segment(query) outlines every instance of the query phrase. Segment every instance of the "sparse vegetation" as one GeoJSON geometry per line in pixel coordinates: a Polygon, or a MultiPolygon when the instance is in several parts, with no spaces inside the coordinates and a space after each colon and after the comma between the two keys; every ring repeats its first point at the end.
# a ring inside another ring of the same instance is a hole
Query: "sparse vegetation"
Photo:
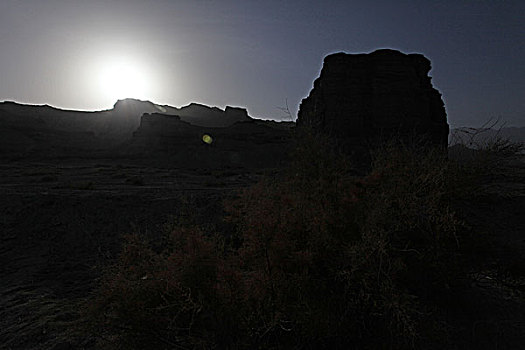
{"type": "Polygon", "coordinates": [[[224,205],[231,231],[224,233],[206,232],[194,225],[179,225],[171,228],[164,243],[153,245],[138,235],[127,236],[119,260],[109,268],[91,302],[88,314],[92,326],[104,345],[117,348],[395,348],[417,348],[426,343],[446,345],[448,336],[443,310],[452,302],[454,288],[466,279],[468,265],[463,264],[465,249],[470,243],[469,229],[456,215],[450,204],[463,194],[459,190],[473,175],[445,157],[442,152],[389,143],[375,153],[371,172],[365,176],[355,177],[351,162],[333,146],[330,140],[319,136],[303,135],[299,139],[294,162],[286,172],[274,178],[268,178],[242,191],[224,205]]]}

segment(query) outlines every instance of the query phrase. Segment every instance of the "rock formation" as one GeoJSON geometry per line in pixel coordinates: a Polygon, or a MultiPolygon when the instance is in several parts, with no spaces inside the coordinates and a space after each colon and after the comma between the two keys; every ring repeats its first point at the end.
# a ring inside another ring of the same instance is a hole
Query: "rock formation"
{"type": "Polygon", "coordinates": [[[49,159],[62,159],[129,158],[163,164],[171,163],[181,167],[221,167],[225,166],[278,167],[287,157],[287,148],[290,142],[292,124],[251,119],[244,108],[227,107],[223,110],[194,103],[180,108],[158,105],[148,101],[128,99],[118,101],[112,109],[98,112],[84,112],[58,109],[48,106],[34,106],[8,102],[0,102],[0,159],[30,159],[34,161],[49,159]],[[203,135],[209,135],[213,141],[209,143],[203,142],[203,135]]]}
{"type": "Polygon", "coordinates": [[[144,156],[150,160],[161,159],[165,162],[177,163],[189,167],[205,166],[209,167],[232,166],[259,167],[278,167],[287,159],[291,136],[290,125],[275,125],[276,123],[252,119],[235,123],[225,127],[208,127],[191,124],[176,115],[167,115],[159,113],[152,113],[142,115],[140,126],[134,133],[126,148],[130,155],[144,156]],[[203,135],[210,135],[212,142],[207,143],[203,141],[203,135]]]}
{"type": "Polygon", "coordinates": [[[134,99],[124,99],[116,102],[112,109],[92,112],[65,110],[45,105],[26,105],[8,101],[0,102],[0,156],[18,157],[50,155],[94,155],[94,150],[104,150],[131,140],[134,132],[140,128],[143,115],[153,114],[158,116],[152,120],[161,120],[160,116],[165,115],[170,122],[179,121],[175,127],[171,124],[161,124],[168,129],[161,132],[175,132],[177,135],[197,129],[190,126],[206,127],[227,128],[239,122],[248,122],[253,121],[244,108],[231,107],[227,106],[225,110],[194,103],[180,108],[134,99]]]}
{"type": "Polygon", "coordinates": [[[253,119],[249,117],[246,109],[242,108],[226,106],[225,110],[196,103],[192,103],[188,105],[179,108],[166,105],[159,105],[151,102],[134,99],[118,100],[113,109],[108,111],[112,114],[112,119],[119,122],[121,126],[128,125],[126,130],[129,135],[140,126],[142,114],[151,113],[179,116],[181,120],[197,126],[212,127],[226,127],[240,121],[248,121],[253,119]]]}
{"type": "Polygon", "coordinates": [[[178,108],[174,114],[178,115],[182,120],[198,126],[213,127],[226,127],[232,125],[237,122],[242,122],[251,120],[252,118],[248,116],[247,109],[242,108],[226,106],[225,110],[222,110],[216,107],[211,107],[204,105],[195,103],[191,103],[190,105],[178,108]]]}
{"type": "Polygon", "coordinates": [[[313,89],[307,98],[303,99],[300,106],[297,123],[298,127],[309,125],[315,129],[324,131],[339,138],[348,149],[361,151],[365,147],[375,144],[381,139],[385,140],[393,137],[408,138],[421,135],[434,145],[446,146],[449,128],[443,101],[439,92],[433,88],[428,72],[431,68],[430,61],[421,54],[404,54],[396,50],[383,49],[367,54],[354,54],[338,53],[327,56],[324,60],[324,64],[319,78],[315,80],[313,89]]]}

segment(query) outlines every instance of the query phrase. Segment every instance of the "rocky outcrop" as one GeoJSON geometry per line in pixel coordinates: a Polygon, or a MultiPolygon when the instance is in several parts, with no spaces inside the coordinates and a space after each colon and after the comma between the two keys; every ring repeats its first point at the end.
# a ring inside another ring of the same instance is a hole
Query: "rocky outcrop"
{"type": "Polygon", "coordinates": [[[355,54],[337,53],[325,57],[320,77],[315,80],[313,89],[307,98],[303,99],[300,106],[297,123],[298,127],[308,125],[317,130],[321,130],[337,137],[348,147],[355,150],[370,147],[379,141],[394,137],[411,138],[416,135],[423,137],[432,144],[446,147],[449,128],[443,101],[439,92],[433,88],[428,72],[431,68],[430,60],[419,54],[405,54],[398,51],[383,49],[367,54],[355,54]]]}
{"type": "Polygon", "coordinates": [[[204,105],[195,103],[191,103],[190,105],[179,108],[176,108],[176,115],[180,116],[181,120],[188,122],[194,125],[208,127],[226,127],[232,125],[237,122],[251,121],[253,119],[248,116],[247,109],[242,108],[226,106],[225,110],[222,110],[216,107],[211,107],[204,105]]]}
{"type": "Polygon", "coordinates": [[[0,103],[0,156],[18,157],[54,155],[69,156],[93,156],[95,150],[107,150],[131,140],[134,132],[140,129],[139,134],[144,135],[149,132],[153,137],[167,133],[174,133],[175,140],[183,139],[194,140],[193,131],[199,133],[204,127],[227,128],[239,122],[250,122],[254,120],[248,116],[246,109],[226,106],[225,110],[194,103],[180,108],[134,99],[124,99],[116,102],[112,109],[101,111],[91,112],[64,110],[45,105],[26,105],[8,101],[0,103]],[[161,127],[145,125],[150,122],[161,127]]]}
{"type": "Polygon", "coordinates": [[[196,103],[192,103],[188,105],[179,108],[166,105],[159,105],[151,102],[134,99],[118,100],[111,111],[107,111],[113,114],[112,118],[119,121],[121,125],[129,125],[126,129],[134,131],[138,128],[141,122],[141,116],[146,113],[150,114],[152,113],[179,116],[181,120],[197,126],[210,127],[226,127],[232,125],[237,122],[251,120],[246,109],[242,108],[226,106],[225,110],[196,103]]]}
{"type": "Polygon", "coordinates": [[[218,108],[195,104],[180,108],[157,105],[148,101],[127,99],[118,101],[112,109],[98,112],[85,112],[62,110],[48,106],[33,106],[0,101],[0,159],[29,159],[33,160],[56,159],[133,158],[165,164],[169,163],[177,167],[221,167],[226,166],[277,167],[287,159],[293,124],[263,121],[250,118],[245,109],[228,107],[224,111],[218,108]],[[208,143],[202,139],[206,134],[209,138],[208,143]]]}
{"type": "Polygon", "coordinates": [[[180,116],[155,113],[142,115],[140,126],[124,149],[130,154],[144,156],[152,160],[156,159],[192,167],[205,166],[212,167],[229,166],[276,167],[280,165],[287,159],[291,136],[291,125],[278,125],[274,123],[257,120],[240,121],[226,127],[208,127],[195,125],[182,120],[180,116]],[[210,140],[204,141],[205,134],[210,140]]]}

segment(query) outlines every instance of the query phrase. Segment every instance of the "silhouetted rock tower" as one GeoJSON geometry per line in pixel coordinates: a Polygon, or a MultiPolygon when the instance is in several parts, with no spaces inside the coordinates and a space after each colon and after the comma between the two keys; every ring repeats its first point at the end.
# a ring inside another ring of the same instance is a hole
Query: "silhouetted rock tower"
{"type": "Polygon", "coordinates": [[[362,150],[364,146],[368,149],[379,141],[394,138],[407,139],[415,136],[422,137],[431,144],[446,147],[449,127],[441,94],[432,85],[428,73],[431,68],[430,61],[421,54],[405,54],[395,50],[381,49],[368,54],[356,54],[336,53],[325,57],[320,77],[315,80],[313,88],[308,97],[302,100],[299,111],[297,123],[298,127],[309,125],[315,130],[321,130],[339,138],[346,147],[355,150],[362,150]]]}

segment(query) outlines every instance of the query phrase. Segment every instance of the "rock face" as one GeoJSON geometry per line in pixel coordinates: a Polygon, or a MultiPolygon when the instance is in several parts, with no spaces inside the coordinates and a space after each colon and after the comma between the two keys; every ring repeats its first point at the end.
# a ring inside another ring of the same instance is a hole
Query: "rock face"
{"type": "Polygon", "coordinates": [[[181,120],[197,126],[214,127],[226,127],[240,121],[248,121],[252,119],[248,114],[246,109],[242,108],[226,106],[225,111],[216,107],[210,107],[202,104],[194,103],[179,108],[166,105],[158,105],[148,101],[144,101],[133,99],[126,99],[124,100],[119,100],[114,106],[113,110],[109,110],[114,114],[113,119],[121,119],[130,123],[132,131],[136,130],[139,126],[141,122],[141,116],[146,113],[153,113],[179,116],[181,120]]]}
{"type": "Polygon", "coordinates": [[[303,99],[300,106],[297,123],[298,127],[308,125],[317,130],[321,130],[339,138],[345,146],[357,151],[383,140],[393,137],[409,138],[415,136],[422,136],[432,144],[446,147],[449,128],[443,101],[439,92],[433,88],[428,72],[431,68],[430,61],[421,54],[406,54],[393,50],[383,49],[367,54],[354,54],[338,53],[327,56],[324,60],[324,64],[319,78],[315,80],[313,89],[307,98],[303,99]]]}
{"type": "Polygon", "coordinates": [[[211,107],[195,103],[191,103],[190,105],[179,108],[174,114],[180,116],[181,120],[188,122],[194,125],[208,127],[226,127],[238,122],[250,121],[252,118],[248,116],[247,109],[242,108],[226,106],[225,110],[222,110],[216,107],[211,107]]]}
{"type": "MultiPolygon", "coordinates": [[[[227,128],[237,123],[254,121],[248,114],[246,109],[226,106],[225,110],[194,103],[180,108],[134,99],[118,100],[112,109],[102,111],[88,112],[60,109],[44,105],[26,105],[8,101],[0,102],[0,157],[12,157],[73,156],[94,156],[97,151],[105,151],[132,139],[134,133],[140,128],[141,134],[147,134],[148,126],[142,126],[142,116],[151,114],[158,116],[150,119],[162,127],[154,129],[161,135],[171,132],[175,135],[200,129],[196,127],[227,128]],[[164,124],[158,120],[170,121],[164,124]]],[[[151,120],[146,117],[145,123],[151,120]]],[[[156,137],[151,132],[150,137],[156,137]]]]}
{"type": "Polygon", "coordinates": [[[290,125],[275,125],[275,123],[252,119],[241,121],[225,127],[212,127],[195,125],[184,120],[176,115],[169,115],[158,113],[151,113],[142,115],[140,127],[134,132],[133,137],[126,147],[129,154],[146,157],[151,160],[161,159],[166,163],[182,164],[187,167],[195,167],[204,166],[213,168],[224,166],[234,166],[270,168],[279,167],[287,160],[291,136],[290,125]],[[203,135],[208,135],[212,139],[209,143],[203,141],[203,135]]]}

